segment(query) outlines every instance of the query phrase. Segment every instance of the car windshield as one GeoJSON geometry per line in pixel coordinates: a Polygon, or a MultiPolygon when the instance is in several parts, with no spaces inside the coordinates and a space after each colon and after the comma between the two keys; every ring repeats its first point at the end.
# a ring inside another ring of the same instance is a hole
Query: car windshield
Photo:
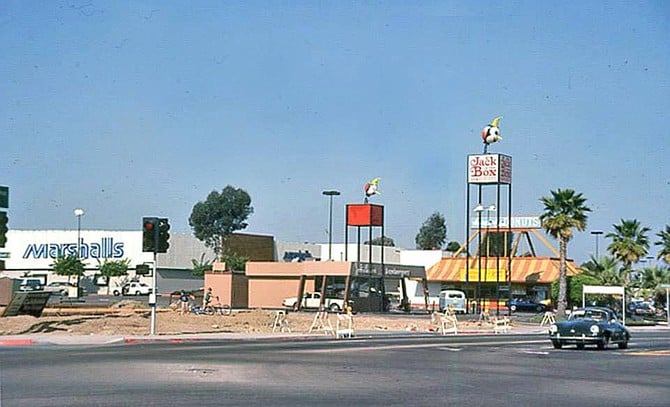
{"type": "Polygon", "coordinates": [[[603,311],[599,310],[591,310],[577,309],[579,310],[574,310],[571,314],[569,319],[573,320],[584,319],[590,319],[598,321],[603,321],[607,320],[607,313],[603,311]]]}

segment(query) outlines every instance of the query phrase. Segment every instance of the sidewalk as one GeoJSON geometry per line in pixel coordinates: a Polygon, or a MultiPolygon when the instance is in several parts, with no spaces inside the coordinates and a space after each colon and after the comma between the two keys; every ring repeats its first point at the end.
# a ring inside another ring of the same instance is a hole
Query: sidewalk
{"type": "MultiPolygon", "coordinates": [[[[309,333],[301,332],[278,332],[276,333],[255,333],[251,334],[235,333],[174,334],[168,335],[87,335],[51,334],[33,334],[0,336],[0,347],[41,345],[46,346],[54,345],[71,346],[96,346],[120,344],[130,345],[152,343],[179,343],[228,340],[317,340],[334,339],[334,336],[318,332],[309,333]]],[[[354,338],[387,337],[404,337],[433,335],[442,336],[440,332],[418,331],[359,330],[355,333],[354,338]]],[[[547,334],[548,326],[542,327],[536,324],[514,323],[507,332],[497,335],[530,335],[539,336],[547,334]]],[[[457,335],[450,333],[444,336],[495,335],[491,326],[459,328],[457,335]]],[[[635,326],[629,328],[631,332],[653,331],[666,332],[670,335],[670,329],[666,326],[635,326]]]]}

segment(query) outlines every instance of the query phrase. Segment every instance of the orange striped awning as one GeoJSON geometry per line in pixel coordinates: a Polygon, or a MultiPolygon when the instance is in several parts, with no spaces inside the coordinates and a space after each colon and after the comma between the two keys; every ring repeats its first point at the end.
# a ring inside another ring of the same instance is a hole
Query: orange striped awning
{"type": "MultiPolygon", "coordinates": [[[[471,257],[469,267],[469,282],[477,281],[481,277],[482,282],[504,281],[507,272],[511,267],[511,283],[538,283],[549,284],[559,279],[559,259],[543,257],[513,257],[510,266],[508,258],[500,258],[497,264],[496,259],[483,257],[481,259],[471,257]]],[[[466,258],[460,257],[458,258],[445,258],[427,270],[427,280],[445,282],[466,282],[466,258]]],[[[572,261],[568,259],[567,270],[568,275],[573,275],[581,272],[572,261]]]]}

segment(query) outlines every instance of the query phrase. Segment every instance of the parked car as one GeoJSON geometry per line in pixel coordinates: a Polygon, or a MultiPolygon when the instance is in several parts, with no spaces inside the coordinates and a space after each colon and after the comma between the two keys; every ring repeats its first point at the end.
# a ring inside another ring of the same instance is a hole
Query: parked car
{"type": "Polygon", "coordinates": [[[515,298],[507,302],[507,306],[511,312],[521,311],[532,312],[545,312],[547,309],[547,305],[540,303],[528,298],[515,298]]]}
{"type": "Polygon", "coordinates": [[[465,314],[467,312],[466,305],[466,296],[464,292],[459,290],[442,290],[439,295],[439,306],[440,312],[444,312],[447,308],[451,307],[453,311],[457,313],[461,313],[465,314]]]}
{"type": "MultiPolygon", "coordinates": [[[[321,303],[321,293],[317,292],[306,292],[303,296],[301,304],[301,308],[305,308],[318,309],[321,303]]],[[[333,312],[338,312],[344,309],[344,299],[329,298],[325,298],[324,303],[325,308],[333,312]]],[[[298,301],[296,296],[283,299],[282,306],[292,309],[297,309],[298,301]]]]}
{"type": "Polygon", "coordinates": [[[115,287],[112,292],[115,296],[126,295],[148,295],[152,292],[152,288],[148,284],[141,282],[131,282],[119,287],[115,287]]]}
{"type": "Polygon", "coordinates": [[[31,291],[40,291],[44,289],[43,283],[40,279],[32,278],[24,278],[21,283],[18,290],[26,292],[31,291]]]}
{"type": "Polygon", "coordinates": [[[606,349],[609,343],[616,343],[619,349],[627,349],[630,338],[630,333],[626,327],[618,321],[616,314],[610,308],[600,307],[585,307],[573,310],[570,314],[568,320],[557,322],[551,325],[549,331],[549,337],[554,348],[558,349],[567,344],[575,344],[578,349],[583,349],[587,344],[591,345],[594,344],[600,349],[606,349]]]}
{"type": "Polygon", "coordinates": [[[641,301],[633,301],[628,304],[628,312],[633,315],[644,316],[656,316],[656,310],[650,303],[641,301]]]}
{"type": "Polygon", "coordinates": [[[51,293],[56,293],[63,296],[68,296],[71,290],[72,289],[76,290],[75,284],[64,282],[55,281],[48,284],[44,287],[44,291],[53,292],[51,293]]]}

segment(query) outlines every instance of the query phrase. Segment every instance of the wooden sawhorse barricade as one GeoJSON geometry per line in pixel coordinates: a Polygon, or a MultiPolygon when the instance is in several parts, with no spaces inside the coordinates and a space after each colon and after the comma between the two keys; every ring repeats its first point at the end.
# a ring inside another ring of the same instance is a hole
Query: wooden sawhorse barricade
{"type": "Polygon", "coordinates": [[[323,330],[323,333],[327,335],[335,335],[335,331],[332,326],[327,311],[320,311],[316,313],[316,314],[311,326],[310,327],[308,333],[312,333],[314,331],[319,331],[323,330]]]}
{"type": "Polygon", "coordinates": [[[287,312],[283,310],[274,312],[275,314],[272,325],[272,330],[273,334],[277,329],[281,332],[292,332],[288,320],[287,316],[287,312]]]}
{"type": "Polygon", "coordinates": [[[449,333],[458,334],[458,321],[456,315],[453,311],[448,308],[445,310],[444,314],[439,314],[438,312],[434,312],[431,318],[433,325],[437,325],[437,331],[443,335],[447,335],[449,333]]]}

